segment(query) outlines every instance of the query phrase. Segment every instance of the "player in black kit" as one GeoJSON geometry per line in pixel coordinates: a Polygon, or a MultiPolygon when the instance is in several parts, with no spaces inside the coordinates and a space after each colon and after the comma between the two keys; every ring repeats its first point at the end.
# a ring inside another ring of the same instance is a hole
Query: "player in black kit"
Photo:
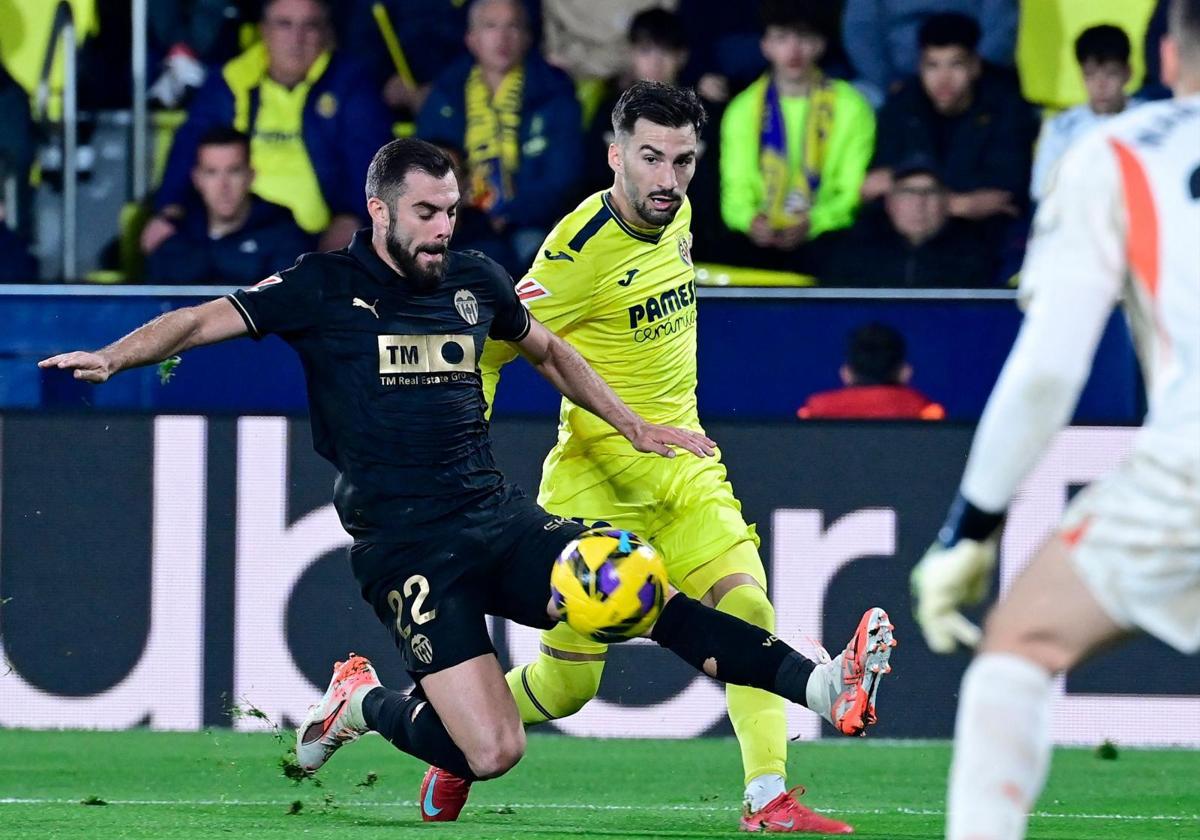
{"type": "MultiPolygon", "coordinates": [[[[329,689],[300,728],[296,752],[303,768],[314,772],[341,745],[373,729],[407,752],[469,781],[502,775],[520,759],[525,745],[523,726],[486,630],[488,613],[546,629],[560,619],[548,592],[553,560],[583,527],[548,514],[500,475],[492,456],[477,361],[486,337],[512,342],[563,395],[609,422],[639,450],[674,457],[678,448],[705,458],[716,444],[699,432],[648,424],[631,411],[567,343],[540,325],[523,308],[505,271],[481,254],[448,250],[459,194],[450,159],[428,143],[406,139],[384,145],[372,161],[365,185],[371,223],[341,252],[303,255],[293,268],[218,300],[165,314],[100,351],[65,353],[40,362],[41,367],[73,370],[76,378],[98,383],[127,368],[153,363],[187,349],[241,336],[279,335],[297,351],[305,369],[315,450],[338,468],[334,504],[353,543],[349,558],[364,596],[391,632],[417,685],[411,694],[383,688],[366,659],[354,655],[336,667],[329,689]]],[[[650,637],[716,679],[771,690],[832,720],[851,714],[873,719],[875,677],[887,661],[892,630],[883,612],[834,663],[816,664],[760,629],[672,591],[650,637]]]]}

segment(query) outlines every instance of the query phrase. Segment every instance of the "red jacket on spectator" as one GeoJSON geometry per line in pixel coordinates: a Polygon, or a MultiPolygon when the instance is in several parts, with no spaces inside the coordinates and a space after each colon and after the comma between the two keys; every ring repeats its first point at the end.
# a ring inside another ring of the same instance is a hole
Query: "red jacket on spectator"
{"type": "Polygon", "coordinates": [[[945,418],[945,409],[914,388],[902,385],[854,385],[815,394],[796,412],[799,419],[906,419],[941,420],[945,418]]]}

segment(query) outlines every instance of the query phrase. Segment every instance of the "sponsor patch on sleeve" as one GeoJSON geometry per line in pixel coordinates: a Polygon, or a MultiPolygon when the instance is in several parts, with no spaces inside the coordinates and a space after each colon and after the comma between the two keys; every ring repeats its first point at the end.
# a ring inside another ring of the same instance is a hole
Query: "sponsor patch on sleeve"
{"type": "Polygon", "coordinates": [[[283,278],[279,274],[274,274],[260,281],[256,284],[250,287],[247,291],[253,291],[258,290],[279,284],[283,282],[283,278]]]}
{"type": "Polygon", "coordinates": [[[518,298],[523,304],[527,304],[531,301],[540,298],[551,296],[551,292],[532,276],[527,276],[516,284],[515,288],[518,298]]]}

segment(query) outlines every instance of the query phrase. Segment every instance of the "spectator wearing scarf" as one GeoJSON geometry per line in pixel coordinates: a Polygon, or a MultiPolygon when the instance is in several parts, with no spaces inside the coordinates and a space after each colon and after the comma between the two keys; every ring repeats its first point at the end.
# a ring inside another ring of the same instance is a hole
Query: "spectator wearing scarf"
{"type": "Polygon", "coordinates": [[[862,180],[873,150],[875,122],[870,105],[847,83],[826,77],[817,65],[828,43],[826,13],[820,0],[763,0],[762,9],[764,29],[760,46],[769,63],[768,71],[731,102],[721,122],[721,215],[730,230],[746,234],[757,247],[789,253],[815,235],[851,225],[858,203],[862,180]]]}
{"type": "Polygon", "coordinates": [[[515,259],[489,253],[513,272],[524,271],[546,234],[574,196],[582,170],[582,130],[580,110],[570,78],[530,51],[530,39],[524,6],[516,0],[478,0],[469,8],[467,42],[471,57],[449,67],[435,83],[418,117],[417,134],[424,139],[465,148],[472,205],[485,212],[494,231],[507,239],[515,259]]]}

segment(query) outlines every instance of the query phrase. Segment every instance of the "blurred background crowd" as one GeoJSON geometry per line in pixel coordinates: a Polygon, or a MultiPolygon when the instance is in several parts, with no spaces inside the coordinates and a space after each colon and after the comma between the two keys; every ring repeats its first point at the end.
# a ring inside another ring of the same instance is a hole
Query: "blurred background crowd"
{"type": "Polygon", "coordinates": [[[54,20],[58,4],[44,0],[0,0],[0,172],[4,181],[0,276],[3,282],[249,283],[290,264],[300,251],[343,247],[364,220],[363,176],[373,152],[391,137],[415,135],[445,147],[457,161],[464,201],[455,246],[483,250],[519,277],[551,226],[582,198],[613,183],[607,164],[611,107],[624,87],[641,78],[694,86],[710,111],[691,197],[695,260],[792,282],[846,287],[1005,288],[1018,270],[1033,208],[1052,183],[1055,161],[1082,131],[1141,100],[1163,96],[1156,67],[1165,3],[1134,0],[603,0],[145,0],[146,75],[138,89],[130,0],[67,0],[77,30],[77,147],[72,168],[64,166],[66,68],[54,20]],[[77,178],[79,256],[74,278],[62,276],[64,176],[77,178]],[[129,151],[140,89],[148,100],[145,187],[138,187],[129,151]]]}

